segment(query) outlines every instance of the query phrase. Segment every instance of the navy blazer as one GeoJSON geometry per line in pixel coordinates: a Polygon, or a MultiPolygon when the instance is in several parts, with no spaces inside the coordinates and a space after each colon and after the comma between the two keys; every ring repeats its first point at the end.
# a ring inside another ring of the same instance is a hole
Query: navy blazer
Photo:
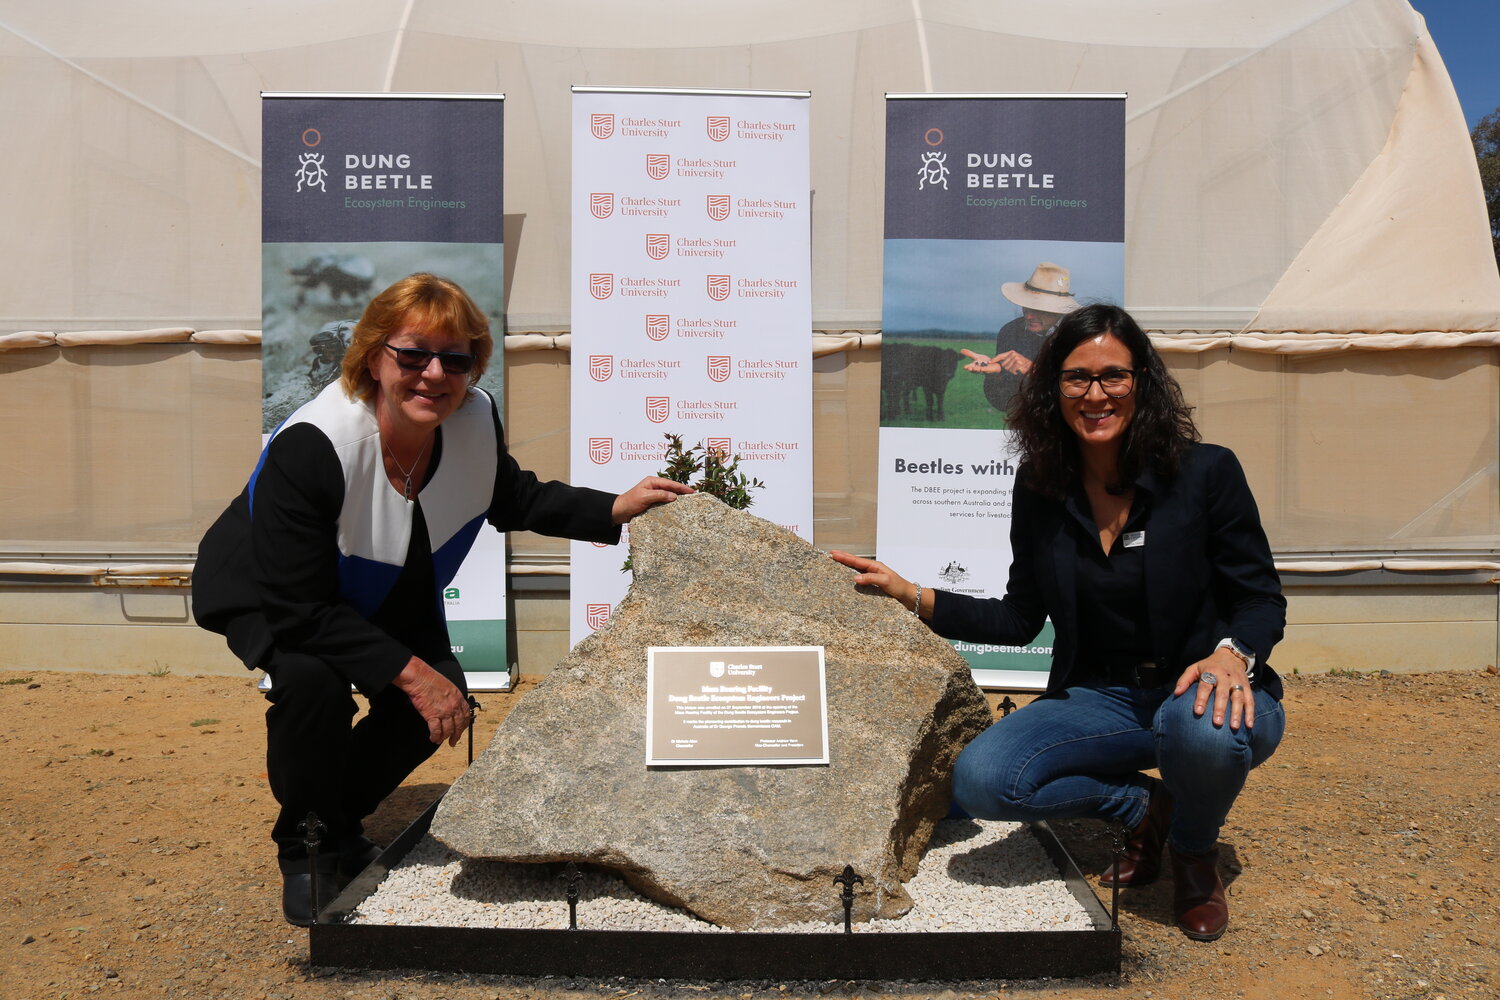
{"type": "MultiPolygon", "coordinates": [[[[1267,660],[1284,631],[1286,604],[1258,512],[1240,464],[1230,449],[1208,444],[1194,444],[1185,455],[1178,476],[1168,482],[1148,471],[1136,484],[1135,505],[1144,505],[1146,603],[1154,661],[1175,676],[1188,666],[1210,655],[1222,638],[1232,637],[1257,654],[1252,686],[1281,699],[1283,685],[1267,660]]],[[[1081,495],[1057,502],[1021,485],[1024,468],[1013,493],[1011,536],[1013,555],[1005,597],[984,599],[937,590],[931,627],[945,638],[1001,645],[1023,645],[1032,641],[1050,616],[1056,635],[1047,689],[1050,693],[1066,687],[1075,668],[1079,642],[1076,573],[1081,545],[1098,545],[1098,537],[1083,528],[1093,520],[1081,495]]]]}

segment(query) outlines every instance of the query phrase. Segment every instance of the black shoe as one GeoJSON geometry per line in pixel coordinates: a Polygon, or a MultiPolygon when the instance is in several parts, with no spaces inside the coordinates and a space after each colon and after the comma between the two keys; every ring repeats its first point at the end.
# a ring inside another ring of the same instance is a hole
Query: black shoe
{"type": "Polygon", "coordinates": [[[320,858],[318,866],[317,892],[318,898],[315,906],[313,899],[313,877],[306,861],[292,867],[301,867],[301,871],[283,872],[282,910],[285,920],[292,925],[306,927],[316,923],[316,913],[336,897],[347,882],[338,875],[338,864],[334,858],[320,858]]]}
{"type": "Polygon", "coordinates": [[[342,845],[339,851],[338,873],[346,882],[351,881],[382,855],[383,848],[363,836],[359,836],[342,845]]]}

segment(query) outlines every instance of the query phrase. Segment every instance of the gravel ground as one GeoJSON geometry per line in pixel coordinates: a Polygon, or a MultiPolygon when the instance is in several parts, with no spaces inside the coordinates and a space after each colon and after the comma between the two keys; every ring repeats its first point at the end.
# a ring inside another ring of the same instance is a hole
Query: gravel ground
{"type": "MultiPolygon", "coordinates": [[[[1021,824],[949,820],[938,825],[918,873],[906,886],[915,906],[901,918],[860,923],[861,933],[1094,929],[1087,913],[1070,892],[1038,841],[1021,824]]],[[[470,861],[428,836],[422,840],[352,915],[355,923],[449,927],[568,928],[568,906],[553,866],[470,861]]],[[[580,926],[614,930],[725,932],[689,912],[641,897],[615,873],[597,869],[583,874],[578,886],[580,926]]],[[[792,933],[844,932],[841,923],[794,923],[773,930],[792,933]]]]}
{"type": "MultiPolygon", "coordinates": [[[[993,982],[902,983],[797,981],[771,969],[754,983],[633,982],[345,971],[309,966],[306,934],[280,922],[277,873],[266,836],[272,811],[264,776],[261,716],[265,706],[245,678],[66,674],[0,669],[0,818],[7,844],[0,855],[0,999],[35,1000],[105,996],[287,1000],[528,1000],[534,998],[908,996],[963,1000],[1019,994],[1038,997],[1099,998],[1464,998],[1491,1000],[1500,993],[1500,886],[1495,881],[1500,823],[1500,677],[1487,673],[1288,677],[1289,734],[1279,753],[1253,775],[1221,839],[1222,870],[1229,885],[1232,920],[1228,934],[1216,944],[1191,943],[1171,926],[1169,881],[1121,895],[1126,958],[1120,980],[993,982]]],[[[371,825],[371,834],[384,842],[404,828],[465,766],[463,746],[441,752],[388,801],[371,825]]],[[[1070,820],[1054,827],[1086,873],[1107,864],[1110,834],[1100,823],[1070,820]]],[[[519,694],[482,696],[481,746],[519,694]]]]}

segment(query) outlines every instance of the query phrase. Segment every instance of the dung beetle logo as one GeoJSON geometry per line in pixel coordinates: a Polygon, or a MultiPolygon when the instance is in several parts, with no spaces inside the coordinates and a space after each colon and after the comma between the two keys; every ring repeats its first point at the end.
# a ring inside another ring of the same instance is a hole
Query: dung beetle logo
{"type": "Polygon", "coordinates": [[[327,192],[326,183],[327,171],[324,165],[324,155],[320,153],[304,152],[299,155],[299,166],[296,172],[298,194],[305,189],[317,188],[325,193],[327,192]]]}
{"type": "Polygon", "coordinates": [[[948,176],[950,172],[946,165],[946,153],[934,150],[929,150],[921,154],[922,165],[919,169],[919,190],[925,190],[929,185],[933,187],[941,186],[944,190],[948,190],[948,176]]]}

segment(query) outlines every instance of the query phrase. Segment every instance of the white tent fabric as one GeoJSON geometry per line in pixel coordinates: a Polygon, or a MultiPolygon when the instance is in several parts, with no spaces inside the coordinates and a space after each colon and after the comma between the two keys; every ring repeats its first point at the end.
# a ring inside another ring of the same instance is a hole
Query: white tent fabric
{"type": "MultiPolygon", "coordinates": [[[[1454,92],[1421,19],[1404,0],[270,0],[225,4],[189,0],[0,0],[0,129],[7,138],[5,235],[0,270],[0,424],[31,429],[0,449],[0,556],[16,566],[54,558],[103,566],[180,560],[243,482],[258,447],[260,286],[260,91],[506,93],[508,433],[520,461],[547,477],[566,476],[571,85],[804,90],[812,92],[814,301],[815,352],[877,344],[881,310],[884,93],[1127,92],[1126,302],[1166,349],[1206,438],[1232,446],[1245,462],[1277,553],[1305,565],[1487,566],[1500,550],[1500,297],[1476,168],[1454,92]]],[[[865,552],[873,547],[879,352],[863,350],[819,358],[815,368],[816,540],[865,552]]],[[[513,554],[549,566],[563,558],[561,542],[518,536],[513,554]]]]}
{"type": "Polygon", "coordinates": [[[569,91],[570,84],[811,90],[814,119],[815,324],[821,329],[876,328],[880,312],[882,95],[887,92],[1128,92],[1127,302],[1152,328],[1212,331],[1492,331],[1500,328],[1500,279],[1472,249],[1486,236],[1477,180],[1456,100],[1421,21],[1404,0],[819,0],[640,0],[628,4],[596,0],[265,0],[235,5],[159,0],[113,3],[0,1],[0,120],[11,139],[12,227],[0,273],[0,332],[188,324],[196,328],[253,326],[258,315],[259,91],[503,92],[507,95],[508,327],[513,332],[567,330],[569,91]]]}

